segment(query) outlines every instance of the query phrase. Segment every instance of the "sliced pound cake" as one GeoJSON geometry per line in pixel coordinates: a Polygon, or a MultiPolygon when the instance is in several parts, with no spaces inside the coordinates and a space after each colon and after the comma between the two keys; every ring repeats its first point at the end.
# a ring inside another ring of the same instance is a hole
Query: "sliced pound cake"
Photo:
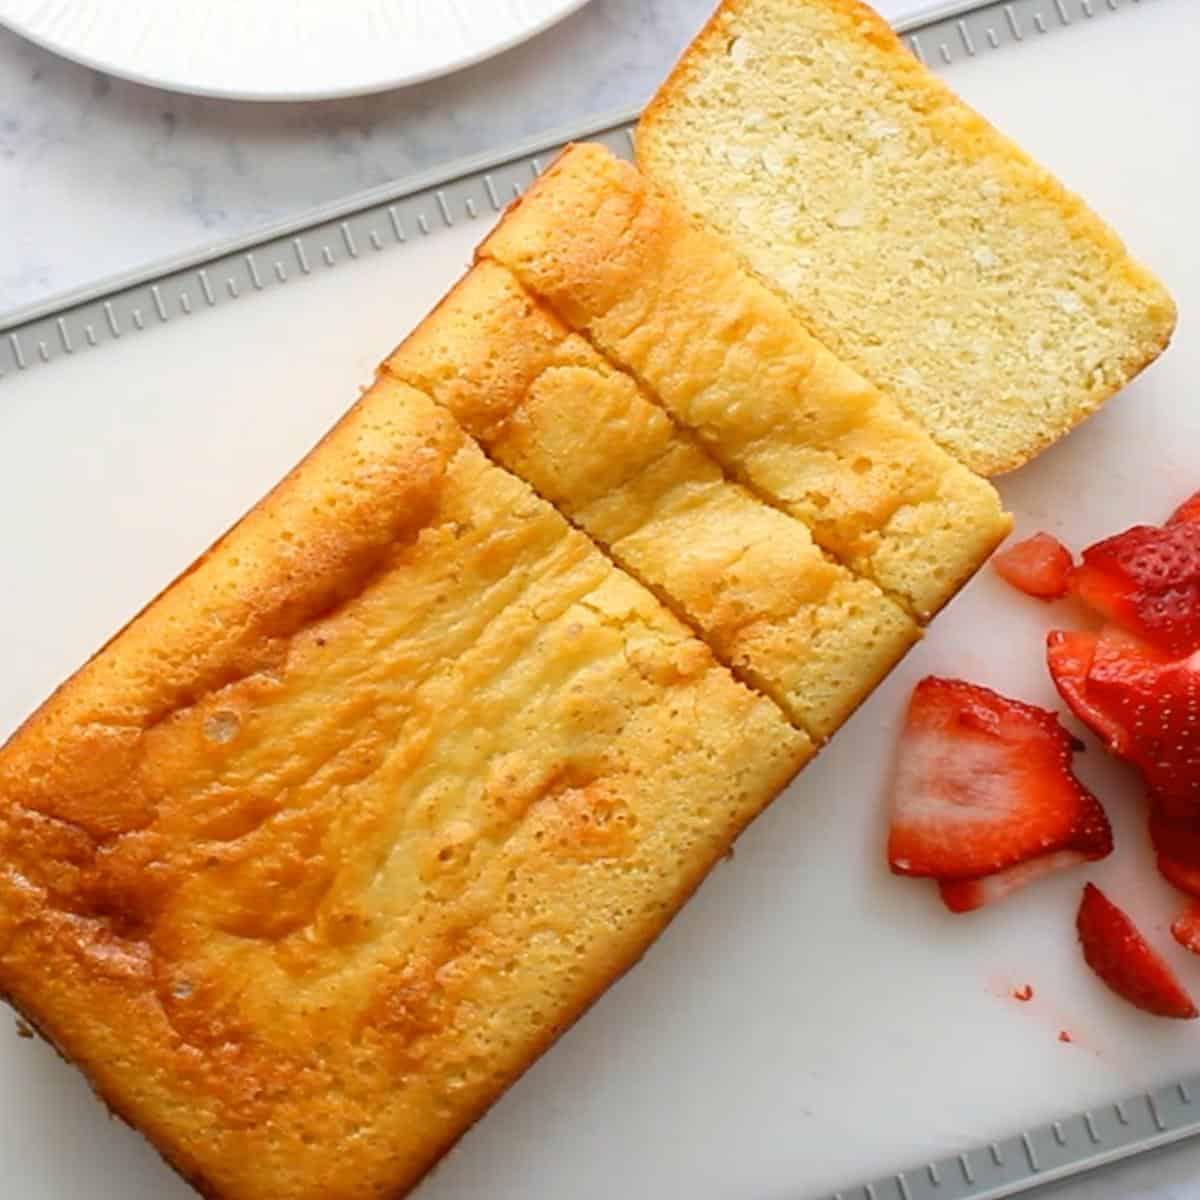
{"type": "Polygon", "coordinates": [[[638,378],[648,392],[728,470],[762,497],[808,524],[818,544],[902,602],[919,619],[926,620],[948,601],[1006,535],[1011,525],[993,488],[945,452],[881,392],[834,356],[801,325],[782,300],[745,270],[723,239],[695,225],[666,192],[598,145],[581,144],[569,148],[509,212],[482,246],[479,254],[507,266],[529,290],[544,300],[566,324],[585,334],[603,354],[638,378]]]}
{"type": "Polygon", "coordinates": [[[1163,351],[1174,327],[1175,307],[1162,286],[1127,254],[1118,237],[1075,196],[958,98],[910,54],[881,18],[858,0],[725,0],[648,107],[637,130],[637,159],[643,170],[675,194],[692,215],[728,237],[751,267],[786,298],[807,327],[849,364],[889,393],[945,447],[976,470],[989,475],[1018,467],[1091,413],[1163,351]]]}
{"type": "Polygon", "coordinates": [[[796,723],[817,739],[829,737],[920,635],[916,623],[872,582],[855,576],[818,549],[804,523],[765,503],[726,476],[693,436],[678,428],[629,375],[615,368],[529,294],[504,267],[487,260],[479,262],[387,362],[387,370],[444,403],[496,461],[523,478],[696,628],[733,671],[776,700],[796,723]]]}
{"type": "Polygon", "coordinates": [[[559,1033],[644,950],[745,825],[808,758],[812,745],[769,700],[741,686],[677,620],[523,483],[487,460],[442,407],[402,383],[381,381],[290,477],[75,676],[0,751],[0,991],[85,1072],[110,1110],[139,1128],[204,1196],[217,1200],[356,1200],[404,1194],[559,1033]]]}

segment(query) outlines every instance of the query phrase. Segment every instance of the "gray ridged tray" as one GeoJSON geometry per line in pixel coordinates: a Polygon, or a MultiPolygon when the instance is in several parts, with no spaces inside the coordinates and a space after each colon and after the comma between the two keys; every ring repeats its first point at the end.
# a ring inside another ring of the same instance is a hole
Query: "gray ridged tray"
{"type": "MultiPolygon", "coordinates": [[[[363,255],[401,251],[406,244],[458,223],[490,219],[523,190],[566,142],[586,138],[602,141],[615,151],[629,155],[636,113],[625,112],[590,124],[554,133],[501,153],[468,159],[397,186],[389,184],[266,229],[14,313],[0,320],[0,381],[10,371],[22,371],[138,333],[271,288],[281,287],[363,255]]],[[[1075,24],[1103,18],[1148,0],[1014,0],[1010,3],[969,2],[949,4],[900,26],[913,53],[934,66],[949,65],[961,58],[1013,50],[1025,41],[1067,32],[1075,24]]]]}

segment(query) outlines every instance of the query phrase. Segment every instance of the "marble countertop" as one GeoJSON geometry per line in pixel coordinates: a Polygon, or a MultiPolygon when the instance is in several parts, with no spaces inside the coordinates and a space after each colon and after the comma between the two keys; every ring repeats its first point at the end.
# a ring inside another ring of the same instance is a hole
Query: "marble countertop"
{"type": "MultiPolygon", "coordinates": [[[[317,104],[254,105],[177,96],[112,79],[59,59],[0,30],[0,324],[6,313],[303,211],[313,206],[480,151],[500,147],[575,121],[633,106],[646,98],[710,8],[710,0],[597,0],[534,41],[474,68],[425,85],[368,98],[317,104]]],[[[1061,1200],[1190,1200],[1200,1194],[1200,1147],[1185,1144],[1040,1193],[1061,1200]]],[[[914,7],[912,0],[878,0],[879,8],[893,18],[914,7]]]]}
{"type": "Polygon", "coordinates": [[[477,152],[498,148],[587,117],[634,106],[646,99],[711,7],[711,0],[596,0],[531,42],[476,67],[423,85],[370,97],[312,104],[252,104],[179,96],[110,78],[63,61],[0,29],[0,316],[50,297],[306,210],[313,206],[477,152]]]}

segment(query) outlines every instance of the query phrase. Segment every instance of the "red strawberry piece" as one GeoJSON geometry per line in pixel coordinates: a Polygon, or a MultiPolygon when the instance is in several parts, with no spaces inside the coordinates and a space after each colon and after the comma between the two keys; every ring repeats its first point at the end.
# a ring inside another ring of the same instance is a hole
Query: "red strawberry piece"
{"type": "Polygon", "coordinates": [[[1156,802],[1165,805],[1174,816],[1200,815],[1200,654],[1172,661],[1132,639],[1107,632],[1100,636],[1086,680],[1087,705],[1095,713],[1103,713],[1102,722],[1090,722],[1108,738],[1110,749],[1137,766],[1156,802]]]}
{"type": "Polygon", "coordinates": [[[1194,902],[1171,924],[1171,932],[1173,937],[1179,944],[1192,953],[1200,956],[1200,905],[1194,902]]]}
{"type": "Polygon", "coordinates": [[[1053,632],[1048,637],[1048,664],[1054,683],[1074,713],[1104,739],[1110,751],[1137,766],[1156,801],[1177,817],[1200,816],[1200,653],[1177,660],[1110,625],[1100,634],[1053,632]]]}
{"type": "Polygon", "coordinates": [[[1200,815],[1177,815],[1161,804],[1154,804],[1150,815],[1149,828],[1152,843],[1157,853],[1200,871],[1200,815]]]}
{"type": "Polygon", "coordinates": [[[1182,520],[1164,527],[1137,526],[1087,548],[1071,576],[1070,590],[1086,604],[1114,624],[1172,655],[1185,655],[1200,647],[1200,522],[1182,520]]]}
{"type": "Polygon", "coordinates": [[[1047,875],[1090,861],[1096,856],[1073,850],[1064,850],[1040,856],[993,874],[970,880],[947,880],[939,883],[939,890],[942,901],[949,910],[956,913],[968,912],[1003,899],[1013,892],[1047,875]]]}
{"type": "Polygon", "coordinates": [[[1174,524],[1194,522],[1200,522],[1200,492],[1197,492],[1176,509],[1169,519],[1167,524],[1174,524]]]}
{"type": "Polygon", "coordinates": [[[1116,746],[1124,744],[1125,732],[1102,707],[1094,703],[1088,693],[1087,677],[1096,653],[1100,635],[1092,633],[1072,631],[1053,631],[1047,637],[1047,657],[1049,672],[1061,696],[1075,715],[1102,738],[1114,753],[1119,753],[1116,746]]]}
{"type": "Polygon", "coordinates": [[[931,877],[944,881],[977,879],[1060,851],[1076,851],[1093,860],[1111,853],[1111,829],[1098,800],[1077,781],[1070,769],[1074,742],[1052,712],[1006,698],[986,688],[961,681],[928,677],[914,689],[901,739],[894,787],[893,814],[888,851],[891,868],[897,874],[931,877]]]}
{"type": "Polygon", "coordinates": [[[1148,945],[1127,915],[1092,884],[1085,885],[1076,923],[1084,957],[1088,964],[1109,988],[1137,1007],[1151,1014],[1178,1019],[1195,1019],[1200,1013],[1165,961],[1148,945]]]}
{"type": "Polygon", "coordinates": [[[1067,594],[1073,565],[1072,555],[1063,544],[1047,533],[1038,533],[1004,549],[993,557],[992,562],[997,573],[1012,586],[1033,597],[1048,600],[1060,598],[1067,594]]]}
{"type": "Polygon", "coordinates": [[[1190,867],[1178,861],[1158,854],[1156,861],[1159,872],[1172,886],[1191,896],[1200,897],[1200,869],[1190,867]]]}
{"type": "Polygon", "coordinates": [[[1149,824],[1150,835],[1156,854],[1158,870],[1172,885],[1192,896],[1200,897],[1200,818],[1184,816],[1172,812],[1165,804],[1157,803],[1152,809],[1149,824]]]}

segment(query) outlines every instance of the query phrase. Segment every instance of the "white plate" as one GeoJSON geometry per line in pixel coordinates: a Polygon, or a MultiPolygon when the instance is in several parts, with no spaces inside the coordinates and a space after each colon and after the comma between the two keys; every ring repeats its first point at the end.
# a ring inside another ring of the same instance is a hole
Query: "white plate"
{"type": "Polygon", "coordinates": [[[0,22],[40,45],[81,63],[141,83],[201,95],[260,100],[295,100],[329,98],[373,92],[421,81],[462,68],[516,45],[581,7],[587,0],[200,0],[0,0],[0,22]]]}

